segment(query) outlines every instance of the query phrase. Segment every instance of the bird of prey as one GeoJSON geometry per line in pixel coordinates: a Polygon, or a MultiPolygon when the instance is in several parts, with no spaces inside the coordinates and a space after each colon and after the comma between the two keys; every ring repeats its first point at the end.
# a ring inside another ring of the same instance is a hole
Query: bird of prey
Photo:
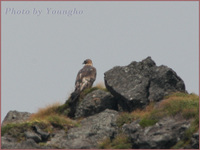
{"type": "Polygon", "coordinates": [[[71,95],[71,100],[73,101],[77,99],[82,91],[87,88],[88,88],[92,87],[94,80],[95,82],[96,76],[96,68],[94,67],[93,66],[92,60],[91,59],[87,59],[82,63],[85,64],[83,68],[78,72],[75,83],[75,89],[73,93],[71,95]]]}

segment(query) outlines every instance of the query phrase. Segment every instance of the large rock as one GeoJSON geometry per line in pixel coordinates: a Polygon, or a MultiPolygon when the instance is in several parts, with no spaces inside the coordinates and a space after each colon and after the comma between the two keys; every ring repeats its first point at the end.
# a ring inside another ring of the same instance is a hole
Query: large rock
{"type": "Polygon", "coordinates": [[[159,101],[165,96],[173,92],[179,91],[186,92],[184,83],[182,79],[171,69],[166,66],[156,66],[155,62],[150,58],[152,57],[148,57],[140,62],[133,62],[127,66],[120,67],[120,65],[104,73],[105,77],[104,78],[106,87],[117,100],[118,98],[118,102],[121,109],[127,111],[131,111],[138,108],[142,108],[146,106],[150,101],[159,101]]]}
{"type": "Polygon", "coordinates": [[[79,103],[76,108],[75,118],[86,117],[99,113],[105,110],[106,109],[110,109],[117,110],[117,102],[112,95],[108,92],[101,90],[96,90],[86,95],[79,103]]]}
{"type": "Polygon", "coordinates": [[[2,127],[3,126],[9,123],[21,123],[25,121],[30,117],[31,113],[27,112],[23,112],[13,111],[9,111],[4,119],[2,123],[2,127]]]}
{"type": "Polygon", "coordinates": [[[194,149],[199,149],[199,131],[195,133],[192,135],[192,136],[190,144],[192,146],[189,148],[194,149]]]}
{"type": "Polygon", "coordinates": [[[42,146],[38,144],[32,139],[27,139],[24,141],[20,141],[22,142],[17,141],[15,138],[7,136],[3,136],[1,139],[1,149],[48,149],[53,148],[55,147],[43,146],[42,146]]]}
{"type": "Polygon", "coordinates": [[[117,131],[116,121],[118,114],[119,113],[113,110],[106,109],[106,110],[98,114],[89,117],[82,120],[81,123],[80,127],[72,128],[66,133],[62,130],[55,134],[55,136],[50,140],[52,141],[47,142],[47,145],[51,147],[53,146],[57,148],[68,149],[91,149],[98,148],[98,142],[106,138],[113,138],[115,135],[117,131]]]}
{"type": "Polygon", "coordinates": [[[167,118],[162,119],[157,123],[154,126],[143,128],[139,125],[139,121],[135,121],[130,124],[126,124],[122,126],[123,131],[131,140],[132,144],[132,148],[137,149],[168,149],[175,145],[179,140],[183,138],[185,130],[188,129],[190,125],[190,121],[182,120],[175,118],[165,117],[167,118]]]}

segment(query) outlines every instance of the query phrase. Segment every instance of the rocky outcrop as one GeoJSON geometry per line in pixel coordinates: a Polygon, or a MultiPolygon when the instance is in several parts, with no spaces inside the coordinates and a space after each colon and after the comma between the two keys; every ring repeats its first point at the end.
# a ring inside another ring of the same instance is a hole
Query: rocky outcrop
{"type": "Polygon", "coordinates": [[[24,132],[25,138],[26,139],[20,142],[15,138],[10,136],[11,135],[5,134],[2,138],[2,149],[45,149],[50,149],[54,148],[65,149],[83,149],[81,148],[87,149],[98,148],[98,142],[108,137],[113,138],[117,133],[116,118],[117,120],[118,112],[116,111],[107,109],[102,112],[92,116],[86,118],[82,120],[79,127],[75,127],[70,129],[66,132],[66,131],[61,129],[51,135],[43,131],[38,127],[37,126],[33,126],[33,130],[24,132]],[[47,143],[44,145],[38,144],[42,142],[42,143],[47,143]],[[49,136],[51,136],[50,140],[49,136]]]}
{"type": "Polygon", "coordinates": [[[99,89],[92,92],[85,96],[79,103],[76,108],[75,117],[76,118],[85,117],[93,115],[101,112],[105,110],[106,109],[110,109],[117,110],[117,102],[111,94],[102,90],[99,89]]]}
{"type": "Polygon", "coordinates": [[[66,134],[63,130],[56,133],[54,137],[48,142],[47,143],[48,146],[53,146],[57,148],[74,149],[87,149],[98,148],[98,142],[108,137],[112,138],[117,132],[116,119],[118,115],[118,112],[111,110],[107,109],[107,110],[93,116],[86,118],[81,121],[80,127],[70,129],[66,134]]]}
{"type": "Polygon", "coordinates": [[[3,136],[1,139],[1,149],[49,149],[54,147],[42,146],[40,145],[35,142],[34,139],[30,138],[29,138],[25,140],[20,142],[16,140],[16,138],[11,137],[7,136],[3,136]]]}
{"type": "MultiPolygon", "coordinates": [[[[149,57],[140,62],[133,62],[127,66],[121,67],[115,67],[105,73],[105,83],[107,90],[95,88],[90,89],[81,95],[79,100],[73,102],[68,101],[54,110],[56,115],[53,119],[47,114],[50,120],[46,126],[46,120],[42,122],[38,120],[31,121],[27,121],[32,113],[24,112],[10,111],[5,118],[2,125],[4,130],[2,135],[1,142],[2,149],[95,149],[99,148],[101,143],[109,145],[113,149],[112,144],[117,144],[121,142],[126,142],[116,146],[119,148],[124,148],[124,146],[135,149],[166,149],[178,146],[182,148],[195,149],[199,149],[199,138],[198,125],[193,125],[195,118],[190,116],[194,115],[194,111],[189,108],[184,112],[185,117],[179,112],[172,116],[170,113],[165,116],[165,112],[161,111],[161,103],[169,101],[162,101],[164,96],[177,91],[182,92],[186,92],[183,80],[171,69],[166,66],[156,66],[155,62],[149,57]],[[163,114],[154,116],[153,114],[163,112],[163,114]],[[189,133],[189,137],[185,138],[187,130],[189,133]],[[137,109],[137,111],[130,113],[126,112],[137,109]],[[151,101],[155,101],[148,107],[146,107],[151,101]],[[59,122],[62,124],[64,119],[67,119],[62,126],[59,122]],[[152,109],[151,114],[148,112],[152,109]],[[151,116],[148,120],[148,115],[151,116]],[[186,114],[188,110],[189,114],[186,114]]],[[[189,95],[184,93],[177,93],[181,95],[189,95]]],[[[196,103],[191,103],[196,105],[198,101],[196,97],[196,103]]]]}
{"type": "Polygon", "coordinates": [[[135,121],[130,124],[124,124],[122,128],[125,134],[127,134],[130,139],[131,139],[132,147],[135,149],[168,149],[175,145],[178,141],[182,139],[185,131],[190,127],[190,121],[182,120],[181,120],[177,118],[167,117],[161,120],[153,126],[143,128],[140,126],[138,121],[135,121]]]}
{"type": "Polygon", "coordinates": [[[188,148],[195,149],[199,149],[199,131],[195,133],[194,133],[191,139],[190,145],[192,146],[189,147],[185,147],[188,148]]]}
{"type": "Polygon", "coordinates": [[[118,104],[122,110],[131,111],[138,108],[143,108],[148,105],[150,101],[160,101],[165,96],[173,92],[179,91],[186,92],[184,83],[182,79],[171,69],[166,66],[156,66],[155,62],[150,58],[152,57],[148,57],[140,62],[133,62],[127,66],[120,67],[120,66],[115,67],[109,71],[105,72],[105,76],[104,78],[106,87],[117,100],[118,98],[118,104]]]}
{"type": "Polygon", "coordinates": [[[13,111],[9,111],[4,119],[2,123],[2,127],[3,126],[9,123],[20,123],[24,121],[25,121],[30,117],[31,113],[27,112],[23,112],[13,111]]]}
{"type": "MultiPolygon", "coordinates": [[[[2,150],[3,149],[41,149],[52,148],[47,146],[42,146],[38,144],[41,143],[46,142],[49,138],[50,134],[41,130],[40,128],[36,126],[32,126],[32,130],[28,129],[24,129],[20,131],[20,130],[13,131],[13,130],[9,132],[4,134],[1,139],[2,150]],[[19,140],[19,136],[23,137],[25,139],[23,140],[19,140]],[[14,134],[11,132],[15,132],[14,134]],[[22,142],[19,142],[20,141],[22,142]]],[[[21,112],[16,112],[19,113],[23,113],[21,112]]]]}

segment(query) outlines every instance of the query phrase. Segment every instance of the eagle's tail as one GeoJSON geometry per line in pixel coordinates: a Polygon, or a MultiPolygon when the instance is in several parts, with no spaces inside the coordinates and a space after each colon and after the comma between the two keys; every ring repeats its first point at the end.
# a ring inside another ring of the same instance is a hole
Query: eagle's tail
{"type": "Polygon", "coordinates": [[[70,99],[71,99],[72,102],[76,101],[79,97],[80,96],[80,92],[78,91],[74,91],[71,95],[70,99]]]}

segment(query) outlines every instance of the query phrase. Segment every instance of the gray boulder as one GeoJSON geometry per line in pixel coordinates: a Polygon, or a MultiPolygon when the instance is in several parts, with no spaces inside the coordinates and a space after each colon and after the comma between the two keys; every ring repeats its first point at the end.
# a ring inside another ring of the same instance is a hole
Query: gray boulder
{"type": "Polygon", "coordinates": [[[30,117],[31,113],[27,112],[23,112],[13,111],[9,111],[4,119],[2,123],[2,127],[3,126],[9,123],[21,123],[25,121],[30,117]]]}
{"type": "Polygon", "coordinates": [[[107,88],[116,99],[118,99],[118,103],[121,110],[130,111],[139,108],[143,108],[151,101],[160,101],[165,96],[173,92],[179,91],[186,92],[184,83],[182,79],[171,69],[166,66],[156,66],[155,62],[150,58],[152,57],[148,57],[140,62],[133,62],[127,66],[122,67],[118,66],[104,73],[105,84],[107,88]]]}
{"type": "Polygon", "coordinates": [[[37,143],[42,142],[42,140],[41,136],[35,133],[35,132],[34,132],[29,131],[25,132],[25,135],[26,139],[31,139],[35,141],[37,143]]]}
{"type": "MultiPolygon", "coordinates": [[[[50,147],[45,146],[41,146],[37,143],[42,142],[46,142],[48,139],[50,135],[50,134],[43,131],[38,127],[37,126],[33,126],[32,129],[33,130],[24,128],[24,131],[18,130],[14,131],[18,134],[12,134],[13,132],[13,130],[9,131],[8,133],[4,133],[4,134],[1,138],[1,148],[4,149],[37,149],[52,148],[50,147]],[[19,141],[18,137],[16,136],[21,135],[25,136],[24,137],[24,140],[19,141]]],[[[8,124],[16,123],[16,124],[25,122],[30,117],[31,113],[26,112],[10,111],[9,111],[3,121],[3,126],[5,126],[8,124]]]]}
{"type": "Polygon", "coordinates": [[[41,146],[38,144],[31,138],[24,141],[22,141],[20,142],[15,139],[15,138],[7,136],[3,136],[1,139],[1,149],[49,149],[54,147],[45,146],[41,146]]]}
{"type": "Polygon", "coordinates": [[[80,101],[76,108],[75,118],[86,117],[99,113],[105,110],[106,109],[110,109],[117,110],[117,102],[112,95],[108,92],[101,90],[100,91],[99,89],[92,92],[85,96],[83,100],[80,101]]]}
{"type": "Polygon", "coordinates": [[[74,149],[91,149],[98,148],[98,142],[108,137],[112,139],[115,135],[117,131],[116,121],[118,114],[119,113],[113,110],[106,109],[106,110],[100,113],[86,118],[81,121],[81,123],[80,127],[72,128],[66,133],[62,130],[55,134],[56,135],[50,139],[52,140],[47,142],[47,145],[51,147],[53,146],[57,148],[74,149]]]}
{"type": "Polygon", "coordinates": [[[191,139],[191,143],[190,141],[191,147],[189,148],[194,149],[199,149],[199,131],[195,133],[194,133],[191,139]]]}
{"type": "Polygon", "coordinates": [[[131,140],[132,144],[132,148],[137,149],[168,149],[175,145],[179,140],[183,138],[184,133],[190,126],[190,121],[182,120],[175,118],[167,117],[165,118],[160,120],[159,122],[154,125],[150,127],[143,128],[139,125],[139,121],[135,121],[130,124],[127,124],[123,125],[122,129],[124,133],[128,135],[128,136],[131,140]]]}

